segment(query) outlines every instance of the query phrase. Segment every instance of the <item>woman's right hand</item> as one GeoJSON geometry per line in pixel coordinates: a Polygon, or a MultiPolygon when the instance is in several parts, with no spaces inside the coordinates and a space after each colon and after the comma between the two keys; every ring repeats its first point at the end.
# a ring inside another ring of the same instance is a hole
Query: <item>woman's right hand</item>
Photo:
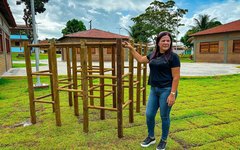
{"type": "Polygon", "coordinates": [[[131,44],[129,42],[125,41],[123,42],[122,43],[123,47],[131,49],[132,48],[133,48],[131,44]]]}

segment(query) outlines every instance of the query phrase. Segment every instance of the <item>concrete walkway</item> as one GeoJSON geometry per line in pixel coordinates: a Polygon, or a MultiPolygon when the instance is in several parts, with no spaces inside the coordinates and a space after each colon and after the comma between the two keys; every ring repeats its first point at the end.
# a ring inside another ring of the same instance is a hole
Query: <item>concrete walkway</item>
{"type": "MultiPolygon", "coordinates": [[[[237,68],[237,66],[240,66],[240,64],[229,64],[211,63],[181,63],[181,76],[209,76],[222,75],[235,74],[240,73],[240,68],[237,68]]],[[[26,76],[26,69],[24,68],[12,68],[7,72],[2,75],[4,76],[26,76]]],[[[66,66],[66,62],[61,61],[61,58],[58,58],[58,74],[61,75],[66,75],[67,73],[66,66]]],[[[105,62],[104,64],[105,68],[111,68],[111,62],[105,62]]],[[[48,66],[39,66],[40,70],[48,70],[48,66]]],[[[44,64],[48,64],[47,60],[40,60],[40,63],[44,64]]],[[[17,62],[12,62],[15,63],[26,63],[23,61],[15,61],[17,62]]],[[[93,65],[97,65],[99,64],[98,62],[94,62],[93,65]]],[[[32,70],[35,71],[35,67],[33,67],[32,70]]],[[[136,69],[134,69],[134,73],[136,74],[136,69]]],[[[129,62],[125,62],[126,66],[128,63],[129,62]]],[[[128,72],[127,69],[125,69],[125,72],[128,72]]],[[[149,74],[149,67],[147,71],[149,74]]],[[[31,62],[34,63],[35,61],[31,62]]],[[[136,62],[137,61],[133,62],[136,63],[136,62]]]]}

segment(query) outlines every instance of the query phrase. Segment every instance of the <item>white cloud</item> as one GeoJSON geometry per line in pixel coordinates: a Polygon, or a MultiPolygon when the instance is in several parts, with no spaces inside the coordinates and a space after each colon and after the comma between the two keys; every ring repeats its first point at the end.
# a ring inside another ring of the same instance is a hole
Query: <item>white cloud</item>
{"type": "Polygon", "coordinates": [[[9,1],[9,5],[11,6],[10,8],[14,17],[16,23],[19,24],[25,24],[24,20],[22,19],[23,17],[23,10],[25,6],[24,4],[16,5],[16,1],[9,1]]]}
{"type": "Polygon", "coordinates": [[[144,0],[138,1],[140,0],[123,0],[119,1],[113,0],[90,0],[92,1],[86,0],[80,0],[82,1],[78,3],[83,6],[88,6],[92,8],[98,9],[102,9],[109,12],[114,11],[124,10],[141,11],[145,10],[148,5],[153,1],[151,0],[144,0]]]}
{"type": "Polygon", "coordinates": [[[122,13],[120,12],[116,12],[116,14],[122,16],[122,13]]]}
{"type": "Polygon", "coordinates": [[[68,1],[68,5],[70,8],[74,8],[75,10],[76,6],[76,2],[72,0],[70,0],[68,1]]]}
{"type": "MultiPolygon", "coordinates": [[[[68,0],[64,1],[60,0],[51,0],[45,5],[46,9],[44,13],[36,15],[36,20],[38,28],[39,37],[40,39],[45,38],[60,37],[62,36],[61,31],[64,28],[67,21],[75,18],[83,21],[86,27],[88,28],[90,19],[92,21],[92,27],[112,32],[119,33],[119,27],[129,28],[127,27],[132,24],[131,17],[141,14],[149,5],[153,0],[123,0],[119,1],[113,0],[68,0]]],[[[217,17],[217,19],[223,23],[225,23],[240,19],[240,1],[234,0],[229,0],[219,3],[212,3],[207,6],[198,6],[199,10],[194,10],[197,12],[190,12],[195,14],[190,17],[184,17],[182,21],[186,26],[179,27],[180,34],[178,36],[178,40],[183,36],[193,23],[193,18],[197,18],[199,14],[209,14],[213,17],[217,17]]],[[[17,24],[24,24],[23,15],[24,4],[20,5],[16,5],[14,0],[8,0],[9,4],[17,24]]],[[[121,34],[124,34],[125,30],[121,30],[121,34]]],[[[177,3],[181,5],[181,0],[177,3]]],[[[189,5],[192,3],[184,4],[185,5],[189,5]]]]}
{"type": "Polygon", "coordinates": [[[91,9],[89,10],[87,11],[93,14],[101,14],[101,13],[93,9],[91,9]]]}
{"type": "Polygon", "coordinates": [[[125,28],[129,28],[128,27],[130,24],[131,19],[130,21],[131,17],[131,15],[127,15],[125,16],[121,16],[120,21],[119,23],[121,27],[125,28]]]}
{"type": "Polygon", "coordinates": [[[226,2],[221,4],[217,4],[217,3],[211,7],[210,7],[199,12],[199,14],[208,14],[212,17],[211,18],[215,17],[224,24],[235,20],[240,19],[240,1],[239,1],[230,0],[226,2]]]}

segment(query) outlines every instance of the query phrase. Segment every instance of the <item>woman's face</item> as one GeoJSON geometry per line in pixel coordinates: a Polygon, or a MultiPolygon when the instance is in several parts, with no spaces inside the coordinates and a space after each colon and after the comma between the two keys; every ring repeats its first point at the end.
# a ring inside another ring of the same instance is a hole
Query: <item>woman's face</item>
{"type": "Polygon", "coordinates": [[[162,37],[159,42],[158,45],[160,48],[160,52],[163,53],[167,51],[170,47],[171,41],[170,37],[167,35],[166,35],[162,37]]]}

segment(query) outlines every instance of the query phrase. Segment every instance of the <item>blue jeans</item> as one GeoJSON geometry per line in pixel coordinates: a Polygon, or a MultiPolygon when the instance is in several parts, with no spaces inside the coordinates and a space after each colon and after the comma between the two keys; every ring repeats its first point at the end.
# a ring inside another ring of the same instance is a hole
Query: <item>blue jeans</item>
{"type": "Polygon", "coordinates": [[[155,118],[155,117],[159,107],[160,109],[160,114],[162,122],[162,140],[167,140],[168,135],[170,126],[170,112],[171,108],[172,107],[168,106],[167,99],[171,91],[171,87],[162,88],[156,87],[151,87],[150,93],[146,109],[146,119],[148,130],[148,136],[153,137],[154,137],[155,118]]]}

